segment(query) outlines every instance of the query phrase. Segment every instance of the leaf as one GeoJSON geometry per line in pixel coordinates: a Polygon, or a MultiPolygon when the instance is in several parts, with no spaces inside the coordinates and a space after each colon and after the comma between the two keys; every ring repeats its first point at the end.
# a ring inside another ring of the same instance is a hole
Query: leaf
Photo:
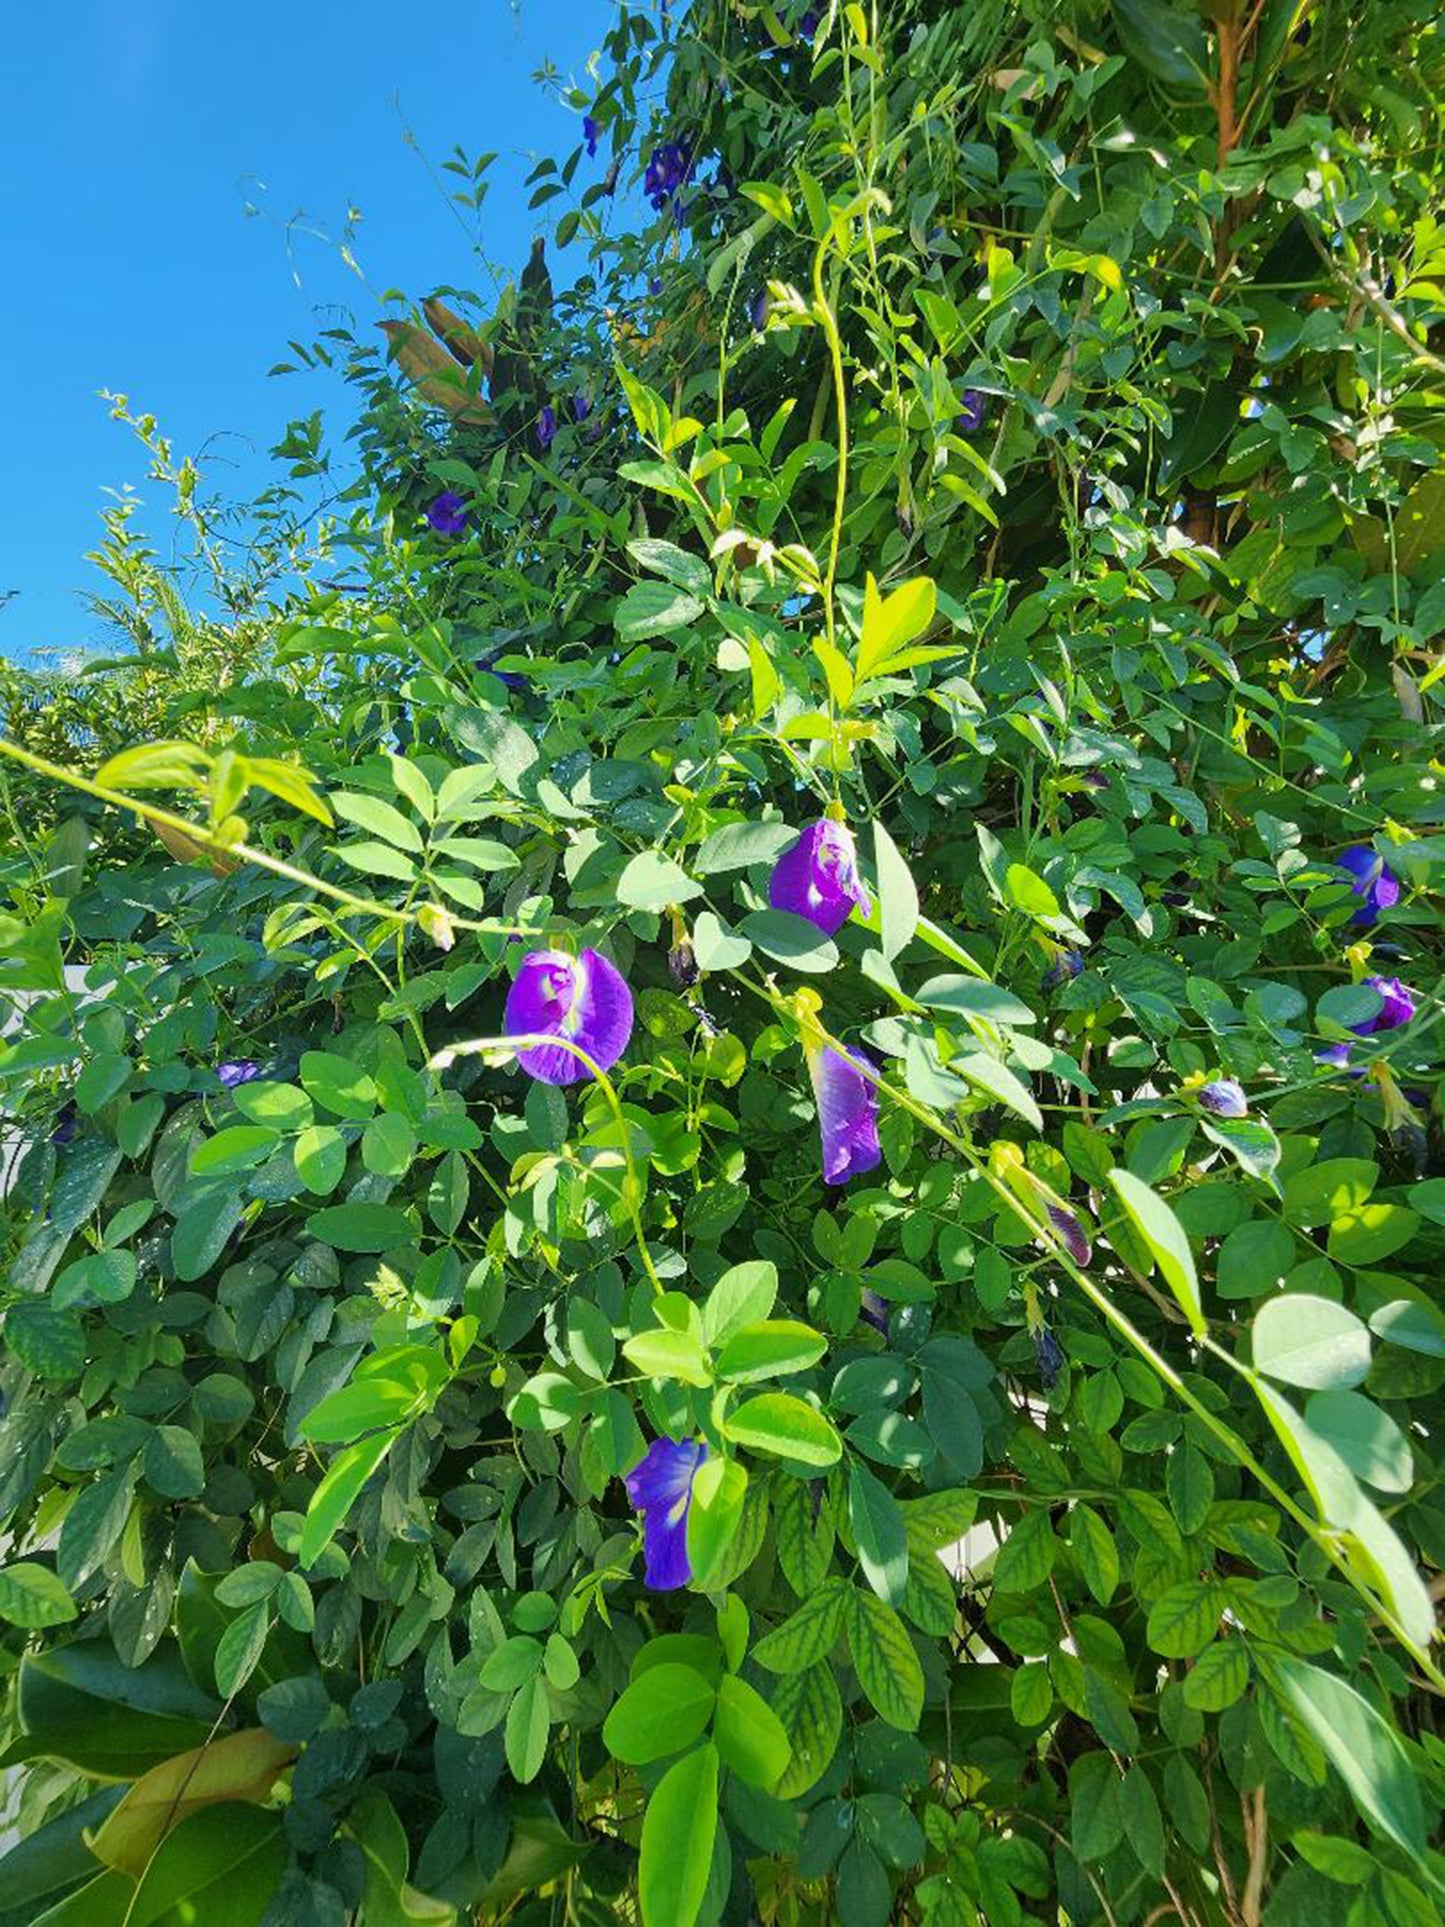
{"type": "Polygon", "coordinates": [[[336,815],[345,821],[369,832],[397,850],[421,854],[425,848],[424,841],[415,824],[392,804],[372,795],[344,792],[333,792],[330,799],[336,815]]]}
{"type": "Polygon", "coordinates": [[[755,1689],[731,1673],[719,1683],[713,1737],[723,1764],[749,1785],[765,1788],[773,1787],[788,1766],[792,1749],[788,1734],[775,1714],[755,1689]]]}
{"type": "Polygon", "coordinates": [[[748,1487],[747,1471],[738,1461],[713,1455],[700,1466],[694,1478],[686,1525],[686,1543],[694,1580],[703,1590],[711,1590],[739,1528],[748,1487]]]}
{"type": "Polygon", "coordinates": [[[1043,1130],[1043,1117],[1038,1105],[1027,1085],[1010,1069],[996,1059],[983,1053],[972,1053],[949,1061],[949,1068],[1000,1101],[1038,1131],[1043,1130]]]}
{"type": "Polygon", "coordinates": [[[916,999],[927,1007],[1001,1026],[1023,1026],[1035,1024],[1040,1020],[1030,1007],[1010,992],[985,979],[962,975],[943,975],[928,980],[916,993],[916,999]]]}
{"type": "Polygon", "coordinates": [[[397,1439],[399,1432],[389,1431],[374,1435],[342,1450],[331,1462],[310,1501],[299,1545],[299,1561],[304,1568],[312,1566],[336,1533],[363,1487],[397,1439]]]}
{"type": "Polygon", "coordinates": [[[1215,1483],[1209,1462],[1197,1448],[1183,1442],[1171,1452],[1166,1465],[1166,1481],[1171,1507],[1183,1535],[1191,1536],[1203,1526],[1214,1500],[1215,1483]]]}
{"type": "Polygon", "coordinates": [[[1126,1170],[1114,1168],[1107,1175],[1132,1225],[1140,1235],[1197,1337],[1206,1335],[1207,1323],[1203,1316],[1192,1252],[1186,1235],[1171,1207],[1140,1179],[1126,1170]]]}
{"type": "Polygon", "coordinates": [[[713,1686],[691,1666],[665,1661],[641,1671],[614,1704],[603,1725],[602,1739],[612,1757],[630,1765],[642,1765],[686,1748],[703,1732],[712,1716],[716,1696],[713,1686]]]}
{"type": "Polygon", "coordinates": [[[1399,1846],[1424,1868],[1426,1864],[1426,1823],[1415,1772],[1397,1735],[1375,1707],[1342,1679],[1292,1655],[1273,1654],[1269,1674],[1276,1679],[1285,1700],[1327,1754],[1367,1825],[1399,1846]]]}
{"type": "Polygon", "coordinates": [[[1419,1228],[1421,1219],[1414,1210],[1399,1204],[1375,1202],[1365,1203],[1344,1212],[1331,1221],[1327,1244],[1329,1256],[1340,1263],[1354,1267],[1373,1265],[1394,1254],[1410,1242],[1419,1228]]]}
{"type": "Polygon", "coordinates": [[[777,1267],[769,1260],[749,1260],[728,1269],[714,1284],[703,1306],[702,1319],[704,1337],[710,1346],[724,1345],[739,1329],[767,1319],[776,1299],[778,1280],[777,1267]]]}
{"type": "Polygon", "coordinates": [[[517,1690],[508,1709],[505,1730],[505,1747],[508,1764],[513,1777],[519,1784],[526,1785],[535,1779],[545,1761],[550,1730],[550,1715],[547,1685],[539,1675],[525,1681],[517,1690]]]}
{"type": "Polygon", "coordinates": [[[693,1331],[678,1331],[663,1327],[638,1334],[623,1343],[622,1353],[645,1377],[669,1380],[705,1387],[712,1382],[712,1371],[699,1339],[693,1331]]]}
{"type": "Polygon", "coordinates": [[[270,1612],[267,1600],[260,1600],[242,1611],[223,1633],[216,1651],[214,1664],[216,1687],[222,1697],[229,1699],[247,1682],[260,1659],[270,1630],[270,1612]]]}
{"type": "Polygon", "coordinates": [[[1253,1362],[1257,1370],[1285,1383],[1310,1389],[1341,1390],[1360,1384],[1369,1370],[1371,1350],[1369,1329],[1346,1308],[1330,1300],[1302,1293],[1288,1293],[1265,1304],[1255,1316],[1252,1329],[1253,1362]]]}
{"type": "Polygon", "coordinates": [[[348,1147],[340,1131],[332,1125],[313,1125],[302,1130],[295,1143],[293,1156],[297,1171],[308,1190],[318,1195],[328,1195],[341,1180],[347,1161],[348,1147]]]}
{"type": "Polygon", "coordinates": [[[302,1084],[309,1095],[321,1108],[343,1118],[362,1120],[370,1117],[376,1106],[377,1092],[374,1080],[350,1060],[330,1052],[313,1050],[302,1053],[299,1067],[302,1084]]]}
{"type": "Polygon", "coordinates": [[[892,1494],[868,1468],[855,1460],[850,1464],[848,1478],[849,1515],[860,1563],[871,1587],[878,1596],[893,1605],[901,1604],[907,1587],[909,1557],[907,1537],[902,1512],[892,1494]]]}
{"type": "Polygon", "coordinates": [[[69,1622],[77,1617],[77,1608],[67,1588],[54,1571],[35,1562],[21,1561],[0,1569],[0,1618],[24,1630],[37,1630],[69,1622]]]}
{"type": "Polygon", "coordinates": [[[707,1889],[717,1827],[719,1754],[708,1742],[672,1765],[650,1795],[643,1823],[639,1871],[639,1896],[643,1927],[694,1927],[707,1889]]]}
{"type": "Polygon", "coordinates": [[[996,1590],[1006,1593],[1028,1593],[1046,1583],[1053,1569],[1057,1553],[1057,1546],[1046,1509],[1036,1508],[1028,1511],[1006,1534],[995,1559],[993,1577],[996,1590]]]}
{"type": "Polygon", "coordinates": [[[1148,1615],[1147,1636],[1150,1648],[1167,1658],[1190,1658],[1203,1651],[1216,1634],[1225,1603],[1220,1589],[1214,1583],[1190,1581],[1169,1589],[1153,1602],[1148,1615]]]}
{"type": "Polygon", "coordinates": [[[811,1327],[793,1320],[766,1320],[742,1326],[729,1336],[714,1360],[717,1377],[737,1383],[751,1383],[771,1377],[790,1375],[805,1371],[827,1352],[827,1339],[811,1327]]]}
{"type": "Polygon", "coordinates": [[[796,1674],[828,1658],[840,1635],[848,1592],[845,1582],[834,1574],[806,1597],[792,1615],[754,1646],[753,1659],[773,1673],[796,1674]]]}
{"type": "Polygon", "coordinates": [[[832,969],[840,959],[836,944],[810,921],[789,911],[771,908],[749,913],[738,926],[743,936],[765,955],[804,974],[822,974],[832,969]]]}
{"type": "Polygon", "coordinates": [[[752,953],[752,947],[748,940],[738,935],[711,911],[704,911],[698,917],[693,929],[694,952],[699,968],[704,971],[719,971],[738,967],[747,962],[752,953]]]}
{"type": "Polygon", "coordinates": [[[866,578],[861,633],[855,664],[856,681],[860,685],[871,677],[888,673],[889,660],[903,651],[933,624],[938,599],[933,581],[923,576],[901,585],[885,599],[880,596],[877,583],[870,573],[866,578]]]}
{"type": "Polygon", "coordinates": [[[199,1498],[205,1486],[206,1474],[199,1440],[182,1426],[162,1425],[150,1433],[142,1461],[144,1477],[153,1490],[165,1498],[175,1500],[199,1498]]]}
{"type": "Polygon", "coordinates": [[[1207,46],[1199,15],[1165,0],[1112,0],[1120,40],[1128,56],[1158,80],[1194,91],[1203,90],[1209,83],[1207,46]]]}
{"type": "Polygon", "coordinates": [[[849,1596],[846,1620],[850,1655],[864,1693],[883,1720],[901,1731],[915,1733],[923,1712],[924,1680],[921,1664],[901,1618],[890,1604],[874,1594],[855,1589],[849,1596]]]}
{"type": "Polygon", "coordinates": [[[884,956],[890,963],[904,950],[912,939],[918,923],[919,907],[918,892],[908,865],[881,821],[876,818],[873,825],[876,869],[880,902],[881,943],[884,956]]]}
{"type": "Polygon", "coordinates": [[[703,886],[688,876],[675,862],[656,851],[646,851],[632,858],[625,867],[616,885],[617,901],[629,908],[658,912],[702,894],[703,886]]]}
{"type": "Polygon", "coordinates": [[[643,641],[656,636],[671,635],[686,628],[702,614],[704,604],[695,596],[666,582],[646,581],[634,584],[621,599],[614,612],[614,624],[619,640],[624,643],[643,641]]]}
{"type": "Polygon", "coordinates": [[[78,1316],[48,1302],[23,1301],[9,1305],[1,1331],[5,1345],[25,1369],[46,1380],[61,1381],[77,1376],[87,1363],[84,1331],[78,1316]]]}
{"type": "Polygon", "coordinates": [[[1120,1574],[1119,1556],[1113,1536],[1102,1517],[1090,1506],[1079,1502],[1069,1513],[1069,1542],[1080,1571],[1090,1592],[1099,1604],[1107,1606],[1116,1590],[1120,1574]]]}
{"type": "Polygon", "coordinates": [[[167,1834],[131,1899],[125,1916],[126,1927],[170,1927],[171,1922],[207,1922],[212,1927],[259,1927],[290,1855],[279,1814],[255,1806],[226,1802],[200,1808],[167,1834]]]}
{"type": "Polygon", "coordinates": [[[129,1788],[101,1827],[90,1838],[91,1851],[105,1864],[139,1878],[166,1834],[197,1810],[223,1801],[264,1802],[281,1770],[295,1757],[295,1747],[281,1742],[258,1728],[224,1735],[155,1767],[129,1788]]]}
{"type": "Polygon", "coordinates": [[[310,1216],[307,1227],[312,1236],[339,1250],[358,1253],[382,1253],[418,1243],[417,1226],[408,1215],[395,1207],[371,1203],[347,1203],[321,1209],[310,1216]]]}
{"type": "Polygon", "coordinates": [[[1311,1430],[1330,1445],[1355,1474],[1377,1490],[1395,1494],[1408,1493],[1413,1481],[1413,1461],[1409,1440],[1392,1418],[1359,1393],[1348,1390],[1328,1390],[1316,1392],[1307,1402],[1304,1417],[1311,1430]]]}
{"type": "Polygon", "coordinates": [[[767,1393],[754,1397],[739,1407],[724,1421],[723,1430],[730,1440],[751,1449],[770,1453],[794,1463],[825,1468],[837,1462],[842,1454],[842,1442],[832,1424],[805,1401],[786,1393],[767,1393]]]}
{"type": "Polygon", "coordinates": [[[704,876],[772,863],[797,841],[798,832],[787,824],[776,822],[757,822],[743,821],[724,825],[706,837],[692,859],[692,866],[698,875],[704,876]]]}

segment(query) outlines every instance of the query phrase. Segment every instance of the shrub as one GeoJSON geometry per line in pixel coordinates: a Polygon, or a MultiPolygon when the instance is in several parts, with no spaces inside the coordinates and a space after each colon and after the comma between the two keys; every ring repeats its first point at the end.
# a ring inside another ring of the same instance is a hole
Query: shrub
{"type": "MultiPolygon", "coordinates": [[[[911,1],[802,9],[701,0],[661,24],[621,8],[579,147],[534,184],[587,268],[554,292],[542,249],[490,316],[455,294],[392,317],[385,350],[330,340],[362,402],[356,475],[282,577],[263,567],[235,619],[256,625],[257,673],[231,690],[189,686],[117,753],[62,717],[26,777],[83,788],[85,835],[61,866],[15,828],[6,982],[32,996],[0,1063],[23,1132],[4,1289],[0,1592],[26,1838],[3,1865],[0,1921],[524,1921],[1321,1922],[1433,1921],[1440,1888],[1434,1605],[1445,1542],[1434,1457],[1442,1377],[1437,775],[1441,253],[1426,125],[1441,59],[1427,8],[911,1]]],[[[315,422],[287,438],[295,476],[326,475],[315,422]]],[[[475,203],[486,165],[451,163],[475,203]]]]}

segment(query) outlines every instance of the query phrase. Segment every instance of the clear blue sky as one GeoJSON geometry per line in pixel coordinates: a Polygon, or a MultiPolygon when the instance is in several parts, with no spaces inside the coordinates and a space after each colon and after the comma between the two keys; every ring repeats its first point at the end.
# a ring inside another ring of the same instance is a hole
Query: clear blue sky
{"type": "Polygon", "coordinates": [[[530,78],[545,57],[579,82],[612,17],[612,0],[455,0],[442,7],[383,0],[72,0],[7,7],[0,67],[0,258],[4,264],[5,461],[0,467],[0,589],[21,592],[0,613],[0,650],[11,655],[102,640],[77,591],[102,584],[81,558],[97,541],[105,488],[140,484],[147,530],[164,544],[168,517],[145,483],[145,452],[97,396],[106,387],[156,415],[180,454],[201,449],[234,462],[237,493],[251,493],[270,476],[264,456],[291,417],[346,400],[337,377],[266,377],[292,337],[308,341],[342,303],[366,326],[378,311],[332,249],[298,236],[289,258],[284,224],[300,211],[335,234],[353,205],[363,214],[355,249],[371,289],[478,285],[479,274],[453,212],[402,134],[408,126],[434,164],[458,141],[472,154],[497,149],[482,238],[489,257],[521,268],[534,227],[521,183],[535,156],[568,152],[579,122],[530,78]]]}

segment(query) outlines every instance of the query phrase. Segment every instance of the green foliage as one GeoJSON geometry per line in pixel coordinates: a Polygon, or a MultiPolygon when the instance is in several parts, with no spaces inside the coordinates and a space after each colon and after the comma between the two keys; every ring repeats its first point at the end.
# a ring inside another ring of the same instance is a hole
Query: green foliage
{"type": "MultiPolygon", "coordinates": [[[[194,547],[193,600],[116,515],[99,555],[131,653],[78,679],[6,674],[2,1095],[17,1136],[0,1295],[0,1651],[24,1839],[0,1864],[0,1921],[701,1923],[1430,1922],[1439,1911],[1436,1603],[1445,1539],[1436,1463],[1445,1363],[1439,800],[1443,269],[1433,117],[1445,72],[1426,7],[906,0],[816,8],[698,0],[619,16],[587,94],[600,152],[537,165],[558,280],[535,258],[488,314],[457,292],[393,319],[389,356],[336,330],[302,358],[342,370],[360,409],[344,484],[316,419],[294,424],[234,575],[192,469],[138,422],[194,547]],[[524,951],[602,949],[632,986],[634,1031],[608,1075],[552,1087],[518,1069],[501,1012],[524,951]],[[867,902],[832,930],[769,899],[771,869],[818,820],[850,829],[867,902]],[[627,1479],[656,1439],[707,1445],[663,1525],[682,1536],[691,1582],[654,1591],[627,1479]],[[825,1186],[812,1077],[831,1048],[877,1099],[878,1163],[825,1186]],[[1400,883],[1372,921],[1340,856],[1363,848],[1400,883]],[[650,164],[664,205],[624,218],[612,192],[650,164]],[[423,518],[442,490],[465,499],[460,534],[423,518]]],[[[462,211],[481,207],[488,159],[447,161],[462,211]]]]}

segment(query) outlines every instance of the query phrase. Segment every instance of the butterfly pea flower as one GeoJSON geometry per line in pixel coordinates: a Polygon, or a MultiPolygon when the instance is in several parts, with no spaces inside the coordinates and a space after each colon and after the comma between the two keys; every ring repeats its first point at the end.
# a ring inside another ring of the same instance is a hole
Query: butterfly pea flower
{"type": "MultiPolygon", "coordinates": [[[[583,1051],[605,1072],[620,1059],[630,1039],[634,1018],[633,998],[625,979],[611,962],[594,949],[586,948],[576,958],[555,950],[532,951],[524,958],[506,999],[503,1025],[508,1037],[539,1036],[565,1039],[583,1051]]],[[[587,1078],[591,1073],[573,1051],[560,1042],[528,1045],[517,1052],[518,1062],[534,1079],[561,1087],[587,1078]]]]}
{"type": "Polygon", "coordinates": [[[582,124],[583,136],[589,158],[595,159],[599,137],[602,131],[601,125],[592,115],[585,115],[582,124]]]}
{"type": "Polygon", "coordinates": [[[543,406],[538,415],[535,430],[536,439],[540,448],[545,451],[549,448],[556,435],[558,425],[556,411],[550,403],[543,406]]]}
{"type": "Polygon", "coordinates": [[[1350,925],[1363,928],[1374,925],[1381,910],[1392,908],[1399,902],[1400,880],[1370,845],[1355,845],[1343,851],[1337,863],[1353,877],[1352,894],[1361,900],[1349,919],[1350,925]]]}
{"type": "Polygon", "coordinates": [[[1045,1390],[1053,1389],[1066,1362],[1066,1356],[1052,1330],[1045,1324],[1032,1332],[1035,1361],[1042,1385],[1045,1390]]]}
{"type": "Polygon", "coordinates": [[[1242,1087],[1235,1079],[1222,1078],[1209,1081],[1199,1090],[1199,1100],[1204,1109],[1216,1116],[1229,1119],[1243,1118],[1249,1113],[1246,1095],[1242,1087]]]}
{"type": "Polygon", "coordinates": [[[686,1527],[695,1476],[708,1455],[706,1444],[699,1440],[676,1442],[665,1437],[654,1440],[639,1463],[626,1476],[625,1483],[630,1502],[643,1518],[645,1584],[654,1591],[676,1590],[688,1584],[692,1576],[686,1541],[686,1527]]]}
{"type": "Polygon", "coordinates": [[[1372,975],[1364,979],[1365,984],[1376,991],[1382,999],[1382,1008],[1371,1018],[1361,1024],[1349,1026],[1357,1036],[1366,1037],[1402,1026],[1414,1017],[1416,1010],[1414,993],[1398,979],[1372,975]]]}
{"type": "Polygon", "coordinates": [[[1092,1247],[1079,1218],[1069,1207],[1048,1201],[1045,1206],[1047,1217],[1074,1262],[1081,1267],[1088,1266],[1092,1255],[1092,1247]]]}
{"type": "Polygon", "coordinates": [[[215,1072],[222,1085],[229,1091],[261,1077],[261,1066],[253,1060],[232,1060],[222,1062],[215,1066],[215,1072]]]}
{"type": "Polygon", "coordinates": [[[1351,1047],[1348,1043],[1341,1041],[1328,1045],[1314,1053],[1314,1061],[1319,1064],[1335,1068],[1348,1070],[1351,1076],[1358,1077],[1365,1075],[1362,1070],[1351,1065],[1351,1047]]]}
{"type": "Polygon", "coordinates": [[[803,917],[830,936],[838,931],[857,906],[866,917],[872,909],[870,896],[858,873],[855,843],[846,825],[825,818],[811,825],[774,865],[769,886],[769,905],[803,917]]]}
{"type": "Polygon", "coordinates": [[[80,1130],[77,1108],[74,1102],[67,1101],[58,1113],[55,1125],[50,1135],[50,1143],[61,1149],[74,1141],[80,1130]]]}
{"type": "Polygon", "coordinates": [[[644,174],[644,190],[654,210],[660,212],[671,203],[675,213],[681,212],[680,191],[690,171],[692,159],[690,146],[682,143],[667,141],[658,144],[651,153],[644,174]]]}
{"type": "Polygon", "coordinates": [[[578,392],[571,397],[571,404],[574,420],[579,424],[585,421],[591,413],[593,404],[585,394],[578,392]]]}
{"type": "Polygon", "coordinates": [[[863,1071],[874,1067],[862,1053],[845,1054],[829,1046],[807,1048],[806,1057],[818,1110],[824,1182],[836,1186],[877,1167],[883,1158],[878,1132],[878,1099],[875,1085],[863,1071]]]}
{"type": "Polygon", "coordinates": [[[463,532],[468,520],[465,498],[456,491],[447,490],[438,494],[426,508],[425,518],[430,528],[438,534],[454,536],[463,532]]]}
{"type": "Polygon", "coordinates": [[[981,391],[965,388],[960,397],[960,409],[953,419],[954,432],[961,435],[977,432],[983,425],[987,413],[988,399],[981,391]]]}
{"type": "Polygon", "coordinates": [[[869,1325],[887,1339],[889,1335],[889,1325],[890,1311],[889,1302],[882,1294],[871,1288],[865,1287],[862,1292],[859,1316],[861,1322],[869,1325]]]}
{"type": "Polygon", "coordinates": [[[811,5],[801,15],[797,24],[797,37],[800,43],[811,44],[816,35],[821,18],[821,8],[811,5]]]}
{"type": "Polygon", "coordinates": [[[770,307],[769,297],[765,291],[759,291],[749,303],[748,313],[751,326],[754,332],[762,333],[765,329],[770,307]]]}
{"type": "Polygon", "coordinates": [[[1057,949],[1053,960],[1041,978],[1041,986],[1045,991],[1057,988],[1065,982],[1078,977],[1084,969],[1084,958],[1081,950],[1075,946],[1067,949],[1061,948],[1057,949]]]}

